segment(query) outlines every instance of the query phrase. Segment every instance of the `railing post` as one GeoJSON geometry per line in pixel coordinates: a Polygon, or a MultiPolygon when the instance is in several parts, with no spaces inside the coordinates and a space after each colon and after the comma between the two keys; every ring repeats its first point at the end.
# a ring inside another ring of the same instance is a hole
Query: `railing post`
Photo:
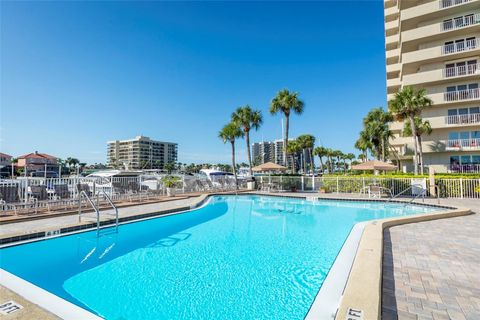
{"type": "Polygon", "coordinates": [[[462,200],[464,198],[463,189],[463,178],[460,178],[460,194],[462,200]]]}
{"type": "MultiPolygon", "coordinates": [[[[23,188],[25,188],[24,193],[24,202],[27,203],[28,201],[28,193],[29,179],[27,176],[25,179],[25,184],[24,182],[25,187],[23,188]]],[[[25,169],[26,171],[26,168],[25,169]]]]}
{"type": "Polygon", "coordinates": [[[312,191],[315,191],[315,178],[312,174],[312,191]]]}
{"type": "Polygon", "coordinates": [[[303,193],[304,189],[304,185],[305,181],[304,180],[304,176],[302,176],[301,179],[301,190],[303,193]]]}
{"type": "Polygon", "coordinates": [[[336,189],[338,195],[339,192],[339,178],[337,175],[336,180],[336,189]]]}

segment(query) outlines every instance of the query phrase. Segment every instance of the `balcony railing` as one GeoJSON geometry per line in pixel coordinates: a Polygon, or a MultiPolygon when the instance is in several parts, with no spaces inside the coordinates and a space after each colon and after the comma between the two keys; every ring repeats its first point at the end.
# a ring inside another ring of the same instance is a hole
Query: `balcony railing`
{"type": "Polygon", "coordinates": [[[443,74],[445,78],[460,76],[478,74],[480,74],[480,64],[469,64],[467,65],[463,65],[452,67],[444,68],[444,70],[443,74]]]}
{"type": "Polygon", "coordinates": [[[474,124],[480,124],[480,113],[475,114],[458,115],[446,116],[445,119],[445,124],[449,125],[453,125],[474,124]]]}
{"type": "Polygon", "coordinates": [[[461,4],[469,2],[471,0],[441,0],[439,1],[440,5],[440,8],[446,8],[452,6],[461,4]]]}
{"type": "Polygon", "coordinates": [[[447,140],[447,148],[450,149],[473,149],[475,150],[480,149],[480,138],[475,138],[473,139],[459,139],[447,140]]]}
{"type": "Polygon", "coordinates": [[[449,54],[461,52],[476,49],[478,46],[478,39],[470,39],[468,40],[467,40],[455,43],[447,44],[442,47],[442,54],[449,54]]]}
{"type": "Polygon", "coordinates": [[[443,22],[441,26],[442,31],[447,31],[457,29],[476,24],[480,24],[480,14],[472,14],[474,15],[470,15],[452,19],[443,22]]]}
{"type": "Polygon", "coordinates": [[[470,89],[457,91],[445,92],[444,93],[444,101],[458,101],[465,100],[476,99],[480,98],[480,91],[479,87],[474,89],[470,89]]]}
{"type": "Polygon", "coordinates": [[[480,164],[453,164],[449,166],[450,172],[461,173],[480,173],[480,164]]]}

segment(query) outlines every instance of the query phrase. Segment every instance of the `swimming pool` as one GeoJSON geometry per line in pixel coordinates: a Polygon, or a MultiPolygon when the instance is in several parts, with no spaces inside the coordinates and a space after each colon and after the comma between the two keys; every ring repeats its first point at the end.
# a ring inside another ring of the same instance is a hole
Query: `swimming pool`
{"type": "Polygon", "coordinates": [[[300,199],[278,197],[241,195],[243,196],[212,196],[205,206],[188,212],[121,225],[118,234],[104,230],[99,238],[95,231],[86,232],[0,249],[0,267],[60,297],[107,319],[300,319],[304,318],[351,229],[358,222],[376,219],[437,211],[437,208],[390,203],[322,200],[313,202],[300,199]]]}

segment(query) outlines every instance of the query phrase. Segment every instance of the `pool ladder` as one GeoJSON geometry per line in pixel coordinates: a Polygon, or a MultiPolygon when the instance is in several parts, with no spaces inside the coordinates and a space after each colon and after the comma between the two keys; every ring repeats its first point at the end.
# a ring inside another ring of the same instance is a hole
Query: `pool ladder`
{"type": "Polygon", "coordinates": [[[96,214],[96,220],[97,228],[96,226],[97,232],[97,236],[99,236],[100,230],[100,211],[98,207],[98,199],[99,193],[103,194],[103,195],[112,208],[114,209],[115,213],[115,232],[118,232],[118,226],[119,220],[118,213],[118,209],[113,203],[110,197],[105,191],[101,189],[97,191],[97,203],[96,205],[84,190],[83,190],[79,192],[78,202],[79,208],[78,206],[79,213],[78,218],[78,222],[81,222],[82,206],[82,197],[85,197],[90,205],[94,210],[96,214]]]}

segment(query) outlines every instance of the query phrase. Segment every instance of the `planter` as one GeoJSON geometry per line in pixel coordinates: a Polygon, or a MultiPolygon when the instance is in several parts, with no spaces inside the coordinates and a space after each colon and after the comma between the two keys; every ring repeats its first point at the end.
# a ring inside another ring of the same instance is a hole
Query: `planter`
{"type": "Polygon", "coordinates": [[[328,188],[320,188],[319,191],[319,193],[326,194],[324,193],[329,193],[329,192],[328,188]]]}
{"type": "Polygon", "coordinates": [[[176,196],[175,195],[175,189],[173,188],[166,188],[167,192],[167,196],[172,197],[176,196]]]}

